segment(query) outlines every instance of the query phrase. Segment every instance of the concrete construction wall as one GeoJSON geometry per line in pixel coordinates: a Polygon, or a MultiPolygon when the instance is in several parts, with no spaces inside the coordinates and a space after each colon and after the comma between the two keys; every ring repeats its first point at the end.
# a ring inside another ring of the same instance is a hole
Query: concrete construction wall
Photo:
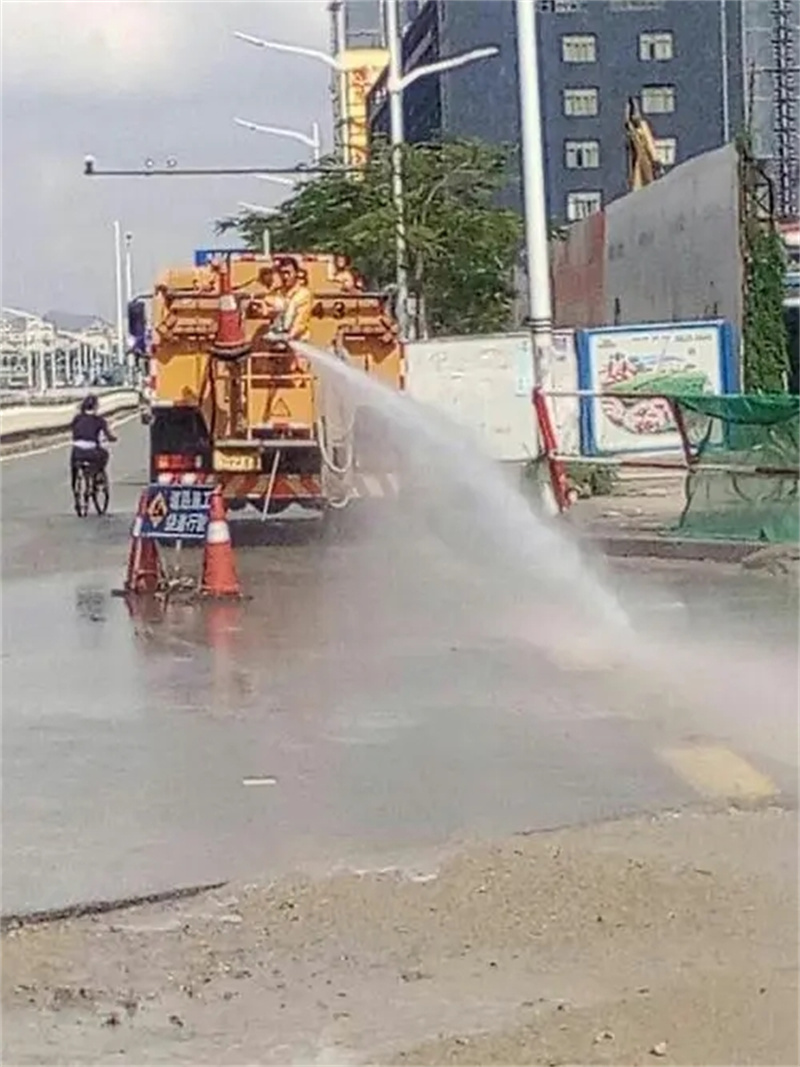
{"type": "Polygon", "coordinates": [[[555,324],[561,328],[725,318],[740,329],[742,312],[742,267],[739,246],[739,200],[737,154],[733,144],[687,161],[647,188],[628,194],[609,204],[605,210],[569,227],[567,241],[551,243],[551,268],[555,324]]]}
{"type": "Polygon", "coordinates": [[[739,204],[737,151],[730,145],[685,162],[652,185],[614,201],[606,208],[605,323],[672,322],[721,317],[740,326],[742,310],[742,268],[739,247],[739,204]]]}

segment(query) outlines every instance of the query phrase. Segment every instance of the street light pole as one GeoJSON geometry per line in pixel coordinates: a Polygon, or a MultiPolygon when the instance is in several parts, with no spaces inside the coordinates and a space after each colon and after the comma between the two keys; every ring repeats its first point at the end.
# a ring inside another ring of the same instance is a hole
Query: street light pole
{"type": "Polygon", "coordinates": [[[47,385],[46,355],[43,342],[42,341],[36,351],[38,370],[38,389],[41,394],[47,393],[47,385]]]}
{"type": "Polygon", "coordinates": [[[116,308],[117,356],[120,366],[125,364],[125,338],[123,330],[123,298],[122,265],[121,231],[120,222],[116,219],[113,224],[115,251],[115,286],[116,308]]]}
{"type": "MultiPolygon", "coordinates": [[[[239,201],[239,207],[256,215],[267,217],[280,214],[280,210],[276,208],[264,206],[242,201],[239,201]]],[[[271,255],[271,236],[267,222],[265,221],[262,233],[262,254],[267,257],[271,255]]]]}
{"type": "Polygon", "coordinates": [[[130,303],[133,297],[133,281],[132,258],[132,252],[133,234],[128,230],[124,236],[124,259],[125,281],[125,298],[126,304],[130,303]]]}
{"type": "Polygon", "coordinates": [[[420,67],[404,74],[402,56],[402,37],[400,29],[399,0],[385,0],[387,45],[389,54],[387,89],[389,101],[392,191],[396,222],[396,250],[397,319],[401,338],[408,339],[408,289],[407,246],[403,174],[403,145],[405,141],[403,99],[404,90],[417,81],[430,75],[446,72],[484,58],[496,56],[500,50],[495,46],[479,48],[420,67]]]}
{"type": "Polygon", "coordinates": [[[315,165],[319,163],[321,158],[321,136],[319,123],[315,120],[312,124],[311,147],[313,161],[315,165]]]}
{"type": "MultiPolygon", "coordinates": [[[[133,235],[130,231],[126,231],[124,237],[124,262],[125,284],[125,308],[129,306],[133,298],[133,275],[132,252],[133,235]]],[[[131,383],[135,378],[135,357],[131,341],[127,340],[128,335],[125,329],[126,343],[125,347],[127,372],[131,383]]]]}
{"type": "Polygon", "coordinates": [[[396,314],[401,339],[407,339],[408,315],[408,288],[407,255],[402,160],[403,145],[405,139],[404,130],[402,68],[402,41],[399,24],[399,0],[386,0],[386,22],[389,57],[387,85],[389,101],[390,124],[392,196],[395,213],[395,252],[397,293],[396,314]]]}
{"type": "Polygon", "coordinates": [[[546,207],[536,27],[536,0],[515,0],[518,57],[523,175],[523,190],[529,314],[534,356],[534,384],[540,385],[542,380],[543,357],[552,345],[552,312],[550,286],[548,234],[546,207]]]}
{"type": "MultiPolygon", "coordinates": [[[[403,91],[411,85],[425,76],[447,72],[484,58],[496,56],[500,50],[495,46],[482,47],[417,68],[404,75],[402,71],[402,39],[400,31],[399,0],[384,0],[386,13],[387,44],[389,55],[387,86],[390,108],[390,129],[392,172],[392,194],[396,218],[396,255],[397,315],[401,338],[406,339],[408,294],[407,249],[403,187],[402,150],[404,142],[403,91]]],[[[254,46],[315,59],[331,67],[346,79],[346,69],[339,58],[316,49],[267,40],[235,31],[234,36],[254,46]]]]}

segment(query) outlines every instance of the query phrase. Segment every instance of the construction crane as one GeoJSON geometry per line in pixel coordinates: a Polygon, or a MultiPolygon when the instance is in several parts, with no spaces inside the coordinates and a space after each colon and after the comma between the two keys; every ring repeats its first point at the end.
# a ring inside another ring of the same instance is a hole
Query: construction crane
{"type": "Polygon", "coordinates": [[[638,101],[633,96],[627,100],[624,125],[626,140],[627,170],[627,184],[630,191],[639,189],[650,184],[662,174],[662,167],[657,155],[655,140],[648,122],[642,115],[638,101]]]}

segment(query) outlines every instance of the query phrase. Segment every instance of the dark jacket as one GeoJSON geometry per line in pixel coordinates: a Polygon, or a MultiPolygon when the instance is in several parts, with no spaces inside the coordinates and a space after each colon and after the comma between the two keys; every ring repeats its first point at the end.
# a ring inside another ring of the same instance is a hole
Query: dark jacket
{"type": "Polygon", "coordinates": [[[97,447],[100,447],[102,435],[112,442],[116,439],[108,427],[107,421],[103,416],[92,413],[80,413],[71,421],[72,441],[93,441],[97,447]]]}

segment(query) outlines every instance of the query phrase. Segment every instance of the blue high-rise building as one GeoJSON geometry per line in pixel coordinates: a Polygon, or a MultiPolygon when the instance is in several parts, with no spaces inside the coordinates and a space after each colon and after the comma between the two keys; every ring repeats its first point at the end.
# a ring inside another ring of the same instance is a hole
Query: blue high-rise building
{"type": "MultiPolygon", "coordinates": [[[[626,191],[625,110],[630,97],[636,99],[656,138],[659,157],[665,169],[731,140],[744,126],[746,81],[743,42],[747,24],[743,13],[748,2],[770,6],[770,0],[543,0],[538,5],[537,27],[548,212],[552,220],[571,221],[585,216],[626,191]]],[[[403,36],[404,70],[484,45],[498,45],[499,56],[414,83],[404,94],[405,136],[409,142],[427,142],[450,138],[474,138],[493,143],[519,143],[519,109],[515,6],[512,0],[426,0],[403,36]]],[[[368,108],[371,133],[389,132],[385,76],[373,87],[368,108]]],[[[519,180],[508,189],[506,200],[519,207],[519,180]]]]}

